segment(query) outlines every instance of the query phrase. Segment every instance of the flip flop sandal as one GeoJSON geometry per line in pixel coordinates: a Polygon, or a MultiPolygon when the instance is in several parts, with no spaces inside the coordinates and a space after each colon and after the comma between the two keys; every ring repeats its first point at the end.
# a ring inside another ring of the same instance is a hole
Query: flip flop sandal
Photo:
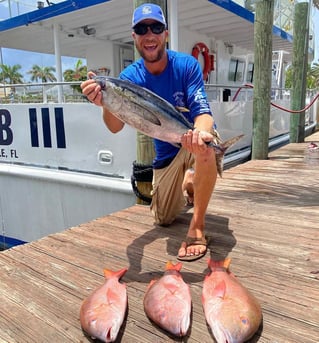
{"type": "Polygon", "coordinates": [[[199,254],[200,255],[192,255],[186,256],[188,255],[182,256],[177,256],[177,259],[181,261],[185,261],[189,262],[197,260],[205,256],[207,252],[208,238],[207,236],[200,238],[194,238],[187,236],[185,240],[186,246],[186,248],[192,245],[202,245],[206,246],[206,248],[204,252],[199,254]]]}

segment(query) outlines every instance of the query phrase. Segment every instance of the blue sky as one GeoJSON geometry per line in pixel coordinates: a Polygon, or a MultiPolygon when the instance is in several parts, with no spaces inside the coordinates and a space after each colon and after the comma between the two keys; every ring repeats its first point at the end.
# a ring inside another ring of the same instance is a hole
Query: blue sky
{"type": "MultiPolygon", "coordinates": [[[[31,70],[33,65],[36,64],[42,67],[51,66],[55,67],[55,56],[53,55],[30,52],[19,50],[12,49],[2,48],[2,63],[10,66],[18,64],[22,67],[19,71],[23,76],[25,82],[30,82],[30,75],[26,73],[31,70]]],[[[67,69],[75,69],[75,66],[79,58],[69,57],[62,57],[62,72],[67,69]]],[[[86,65],[86,61],[84,59],[80,59],[83,61],[83,65],[86,65]]]]}
{"type": "MultiPolygon", "coordinates": [[[[33,65],[36,64],[42,67],[51,66],[55,67],[55,59],[54,55],[44,54],[12,49],[2,48],[1,50],[0,63],[12,66],[17,64],[21,65],[20,73],[22,74],[25,82],[30,82],[30,76],[26,73],[31,70],[33,65]]],[[[0,20],[6,19],[12,17],[37,9],[37,0],[11,0],[10,5],[8,0],[4,0],[3,2],[0,2],[0,20]]],[[[67,69],[74,69],[78,59],[73,57],[62,57],[62,72],[67,69]]],[[[54,0],[54,3],[58,3],[65,0],[54,0]]],[[[86,61],[82,59],[84,65],[86,65],[86,61]]],[[[46,7],[46,0],[41,0],[43,1],[46,7]]]]}
{"type": "MultiPolygon", "coordinates": [[[[3,48],[1,48],[0,63],[11,65],[20,64],[22,67],[20,71],[24,76],[24,81],[26,82],[30,81],[30,77],[27,73],[27,71],[31,70],[33,65],[36,64],[42,67],[47,66],[55,66],[55,57],[51,55],[3,48]]],[[[23,0],[20,4],[19,0],[11,0],[10,7],[8,6],[9,2],[6,0],[0,3],[0,21],[11,16],[15,16],[36,9],[37,0],[23,0]]],[[[314,10],[313,21],[315,25],[315,57],[314,62],[319,63],[319,10],[314,10]]],[[[62,57],[62,71],[69,69],[74,69],[75,65],[79,58],[69,57],[62,57]]],[[[58,3],[64,0],[55,0],[54,3],[58,3]]],[[[85,59],[82,64],[86,64],[85,59]]],[[[46,7],[46,1],[44,1],[45,5],[46,7]]]]}

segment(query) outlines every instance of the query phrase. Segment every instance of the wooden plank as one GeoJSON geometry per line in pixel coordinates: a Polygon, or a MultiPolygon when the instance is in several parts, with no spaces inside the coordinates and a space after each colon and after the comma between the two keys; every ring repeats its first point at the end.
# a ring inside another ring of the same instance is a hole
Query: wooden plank
{"type": "MultiPolygon", "coordinates": [[[[185,281],[190,284],[193,306],[191,329],[187,338],[177,339],[152,324],[143,311],[143,298],[149,281],[162,276],[167,259],[175,262],[180,242],[184,239],[193,210],[188,208],[170,227],[157,227],[147,206],[137,205],[33,242],[0,253],[0,342],[90,342],[89,338],[82,332],[79,320],[79,312],[82,300],[103,282],[103,268],[119,269],[128,266],[128,271],[123,278],[128,287],[129,309],[117,342],[214,342],[204,318],[201,302],[202,283],[207,272],[206,259],[183,264],[182,273],[185,281]]],[[[265,161],[252,161],[225,171],[223,179],[218,179],[215,191],[209,205],[206,222],[206,232],[211,238],[208,256],[216,259],[232,257],[231,269],[244,285],[254,293],[261,303],[263,312],[263,324],[251,342],[268,343],[317,343],[319,335],[319,253],[317,248],[319,244],[319,208],[318,169],[304,159],[307,143],[299,144],[290,144],[270,154],[270,159],[265,161]]],[[[310,139],[319,139],[317,132],[310,139]]]]}

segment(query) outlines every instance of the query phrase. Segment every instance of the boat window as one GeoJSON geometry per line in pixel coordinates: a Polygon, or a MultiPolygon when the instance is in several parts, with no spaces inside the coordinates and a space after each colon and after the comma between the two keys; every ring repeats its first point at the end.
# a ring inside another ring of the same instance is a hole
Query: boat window
{"type": "Polygon", "coordinates": [[[230,81],[239,82],[243,82],[244,78],[244,76],[245,62],[242,60],[231,58],[229,66],[228,80],[230,81]]]}
{"type": "Polygon", "coordinates": [[[253,81],[254,65],[254,63],[253,62],[249,62],[247,68],[246,82],[248,82],[252,83],[253,81]]]}

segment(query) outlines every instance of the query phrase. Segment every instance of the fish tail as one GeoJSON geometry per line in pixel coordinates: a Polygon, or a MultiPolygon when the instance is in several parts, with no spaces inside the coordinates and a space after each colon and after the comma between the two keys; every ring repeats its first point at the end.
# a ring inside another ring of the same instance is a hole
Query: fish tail
{"type": "Polygon", "coordinates": [[[216,161],[217,171],[218,175],[222,178],[223,168],[223,155],[218,154],[214,155],[216,156],[216,161]]]}
{"type": "Polygon", "coordinates": [[[216,141],[218,142],[209,142],[208,145],[209,146],[213,148],[220,154],[225,154],[226,150],[232,146],[245,136],[242,134],[237,136],[236,136],[229,139],[223,142],[221,142],[220,138],[216,141]]]}
{"type": "Polygon", "coordinates": [[[225,141],[226,142],[221,142],[220,136],[216,130],[215,129],[212,133],[215,138],[216,143],[214,142],[210,142],[209,145],[210,146],[215,149],[216,155],[216,159],[217,171],[219,176],[222,177],[223,167],[223,161],[224,155],[227,149],[229,148],[242,138],[244,134],[239,135],[225,141]]]}
{"type": "Polygon", "coordinates": [[[231,262],[231,260],[230,258],[226,258],[226,259],[218,261],[212,260],[214,259],[209,259],[208,261],[208,265],[209,267],[212,271],[219,268],[223,268],[227,270],[228,270],[231,262]]]}
{"type": "Polygon", "coordinates": [[[108,269],[105,268],[104,271],[104,276],[106,279],[115,278],[119,279],[127,272],[128,268],[123,268],[117,271],[115,271],[108,269]]]}
{"type": "Polygon", "coordinates": [[[226,142],[221,143],[221,146],[224,152],[230,147],[234,145],[236,143],[245,136],[243,135],[245,134],[241,134],[241,135],[236,136],[225,141],[226,142]]]}
{"type": "Polygon", "coordinates": [[[166,265],[165,270],[173,270],[180,271],[182,267],[182,263],[180,262],[179,262],[175,264],[174,265],[171,261],[167,261],[166,265]]]}

